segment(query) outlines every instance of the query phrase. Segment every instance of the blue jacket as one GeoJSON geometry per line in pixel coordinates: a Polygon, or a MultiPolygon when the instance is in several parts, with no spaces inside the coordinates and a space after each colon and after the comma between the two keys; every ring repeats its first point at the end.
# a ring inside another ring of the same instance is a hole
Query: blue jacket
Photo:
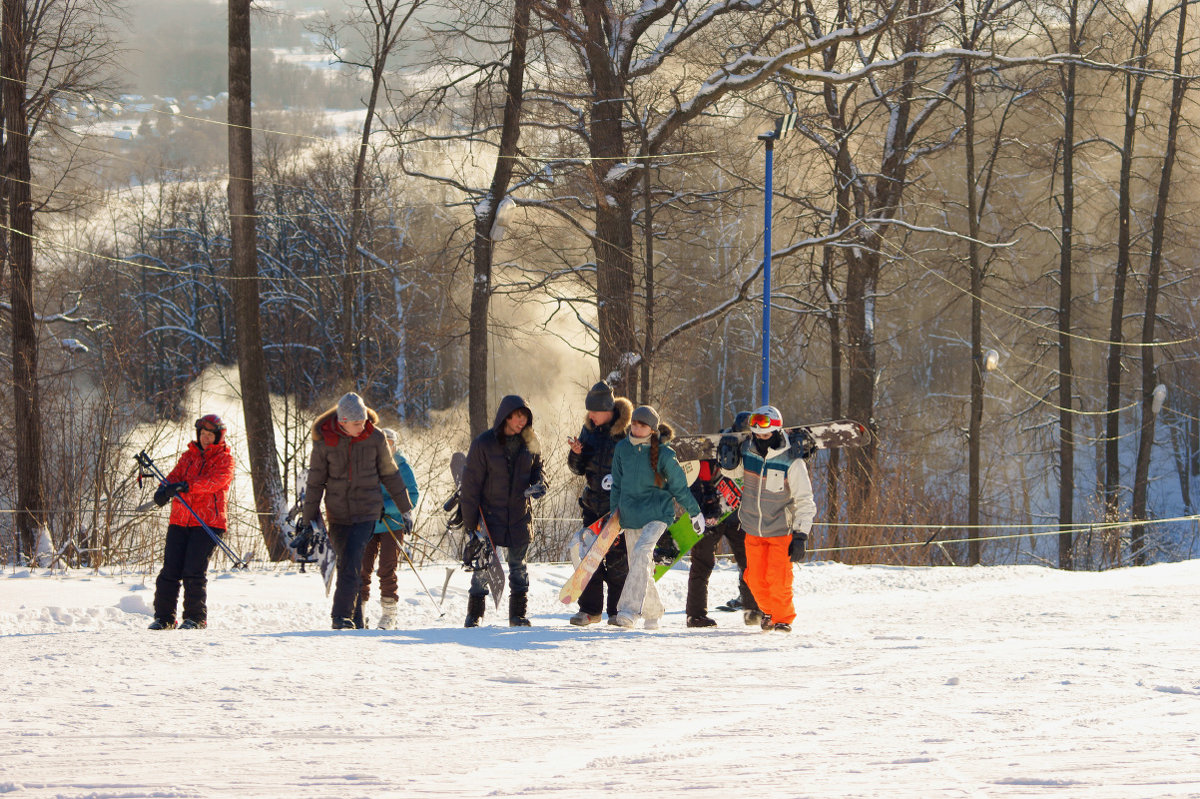
{"type": "MultiPolygon", "coordinates": [[[[386,533],[389,524],[392,531],[397,532],[403,529],[403,520],[401,511],[385,487],[381,484],[384,505],[383,516],[376,524],[374,534],[386,533]]],[[[419,495],[417,483],[413,472],[405,457],[399,452],[394,452],[393,457],[400,474],[403,478],[405,483],[407,496],[412,507],[416,507],[419,495]]]]}

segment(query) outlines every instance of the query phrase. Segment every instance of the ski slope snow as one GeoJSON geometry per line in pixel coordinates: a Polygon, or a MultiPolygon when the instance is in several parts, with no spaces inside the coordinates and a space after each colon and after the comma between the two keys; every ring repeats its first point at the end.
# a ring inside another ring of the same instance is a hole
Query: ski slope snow
{"type": "MultiPolygon", "coordinates": [[[[408,570],[401,573],[401,630],[333,632],[319,576],[288,570],[212,571],[209,586],[210,628],[204,631],[148,632],[154,575],[8,571],[0,580],[0,794],[16,797],[594,797],[1038,797],[1200,797],[1200,560],[1096,573],[1063,572],[1042,567],[908,568],[809,563],[796,568],[798,618],[791,636],[744,627],[738,614],[713,613],[719,628],[693,631],[684,627],[685,569],[676,567],[660,584],[668,613],[661,631],[571,627],[555,598],[569,567],[531,564],[531,628],[511,630],[490,602],[484,628],[461,629],[468,575],[452,576],[442,619],[408,570]]],[[[710,606],[735,594],[735,573],[724,565],[713,575],[710,606]]],[[[446,569],[433,565],[421,573],[437,592],[446,569]]]]}

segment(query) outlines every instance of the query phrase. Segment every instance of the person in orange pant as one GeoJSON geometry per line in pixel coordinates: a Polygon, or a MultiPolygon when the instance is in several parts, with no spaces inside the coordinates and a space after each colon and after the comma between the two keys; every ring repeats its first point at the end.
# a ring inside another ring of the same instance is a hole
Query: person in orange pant
{"type": "Polygon", "coordinates": [[[792,599],[792,562],[802,560],[816,510],[810,479],[797,442],[794,447],[784,430],[781,413],[775,406],[764,405],[755,410],[749,418],[750,437],[742,444],[740,455],[744,484],[738,512],[741,529],[745,532],[746,562],[745,580],[763,615],[761,626],[764,631],[790,632],[796,614],[792,599]]]}

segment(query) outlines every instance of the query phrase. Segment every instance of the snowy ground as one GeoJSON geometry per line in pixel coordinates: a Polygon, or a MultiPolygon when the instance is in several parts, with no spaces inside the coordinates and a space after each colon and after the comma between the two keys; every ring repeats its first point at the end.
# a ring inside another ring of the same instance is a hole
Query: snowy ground
{"type": "MultiPolygon", "coordinates": [[[[148,633],[153,578],[8,572],[0,581],[0,794],[24,797],[426,797],[627,795],[641,797],[1200,797],[1200,561],[1098,573],[1065,573],[1039,567],[899,568],[806,564],[796,570],[799,616],[792,636],[751,631],[736,614],[717,614],[719,630],[688,630],[683,625],[684,570],[664,578],[665,625],[657,632],[571,627],[555,596],[568,571],[566,566],[532,566],[531,630],[498,625],[461,630],[467,576],[456,573],[440,620],[409,571],[401,577],[402,630],[332,633],[319,577],[289,572],[213,573],[208,631],[148,633]]],[[[713,575],[712,605],[734,595],[734,573],[726,566],[713,575]]],[[[425,582],[440,588],[444,568],[430,567],[425,582]]]]}

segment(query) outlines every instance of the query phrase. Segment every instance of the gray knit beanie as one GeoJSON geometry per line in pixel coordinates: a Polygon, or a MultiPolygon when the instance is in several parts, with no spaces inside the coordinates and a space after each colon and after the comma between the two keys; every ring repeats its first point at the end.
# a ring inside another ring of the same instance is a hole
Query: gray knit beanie
{"type": "Polygon", "coordinates": [[[631,421],[636,422],[641,422],[649,426],[654,433],[658,432],[660,422],[658,414],[654,408],[648,405],[642,405],[635,409],[632,414],[631,421]]]}
{"type": "Polygon", "coordinates": [[[340,422],[366,421],[368,417],[367,407],[364,401],[358,394],[351,392],[341,397],[337,405],[337,417],[340,422]]]}
{"type": "Polygon", "coordinates": [[[613,411],[615,407],[615,400],[612,387],[603,380],[593,385],[586,395],[585,402],[585,409],[590,412],[598,412],[613,411]]]}

